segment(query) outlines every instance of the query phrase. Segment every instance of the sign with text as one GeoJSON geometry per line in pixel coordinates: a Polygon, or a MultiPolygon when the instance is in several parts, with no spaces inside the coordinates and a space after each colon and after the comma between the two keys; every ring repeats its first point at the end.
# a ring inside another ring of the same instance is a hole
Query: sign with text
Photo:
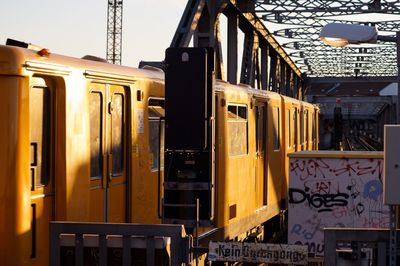
{"type": "Polygon", "coordinates": [[[229,261],[240,262],[263,263],[295,264],[298,265],[307,265],[308,257],[308,250],[307,246],[295,245],[275,244],[231,242],[210,242],[208,258],[211,261],[229,261]]]}
{"type": "Polygon", "coordinates": [[[345,228],[388,228],[389,222],[389,208],[383,204],[383,187],[382,182],[383,162],[381,154],[377,154],[376,157],[366,158],[367,153],[355,154],[351,158],[341,157],[337,158],[321,157],[315,152],[308,157],[295,157],[296,154],[291,155],[289,167],[288,214],[288,244],[308,245],[308,253],[320,258],[324,253],[324,228],[328,227],[345,228]]]}

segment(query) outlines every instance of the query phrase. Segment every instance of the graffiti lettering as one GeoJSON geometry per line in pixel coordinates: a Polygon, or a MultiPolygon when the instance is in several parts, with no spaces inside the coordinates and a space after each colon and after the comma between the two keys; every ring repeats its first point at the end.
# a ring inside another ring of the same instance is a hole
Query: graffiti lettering
{"type": "Polygon", "coordinates": [[[311,254],[318,255],[316,256],[323,254],[324,250],[324,244],[317,243],[313,242],[304,242],[304,243],[300,241],[296,241],[295,244],[298,245],[307,245],[308,247],[308,253],[311,254]]]}
{"type": "Polygon", "coordinates": [[[303,235],[304,237],[304,239],[308,240],[313,239],[314,235],[316,231],[316,230],[313,232],[308,231],[305,229],[299,224],[295,224],[292,229],[291,232],[292,233],[294,233],[298,235],[303,235]]]}
{"type": "Polygon", "coordinates": [[[352,163],[350,163],[348,159],[343,159],[339,165],[333,169],[333,171],[337,177],[343,174],[348,176],[352,176],[352,173],[356,173],[355,166],[359,164],[359,162],[357,161],[352,161],[352,163]]]}
{"type": "Polygon", "coordinates": [[[320,193],[329,193],[329,191],[331,183],[330,182],[324,183],[326,182],[317,182],[316,187],[316,188],[319,192],[320,193]]]}
{"type": "Polygon", "coordinates": [[[307,200],[309,206],[318,209],[318,212],[322,212],[333,211],[332,207],[339,206],[348,206],[348,201],[349,195],[345,193],[329,194],[312,194],[308,193],[309,189],[307,187],[304,191],[300,189],[294,188],[289,188],[289,203],[296,204],[300,204],[307,200]]]}
{"type": "Polygon", "coordinates": [[[382,175],[383,165],[381,160],[374,160],[372,159],[364,165],[361,165],[357,167],[357,170],[359,170],[357,174],[360,175],[368,175],[366,174],[378,175],[378,179],[381,180],[382,180],[382,175]]]}
{"type": "Polygon", "coordinates": [[[363,225],[364,227],[379,228],[385,228],[389,227],[390,223],[388,222],[390,222],[388,217],[376,217],[366,218],[364,217],[363,221],[363,225]]]}
{"type": "Polygon", "coordinates": [[[303,181],[311,177],[315,178],[322,175],[323,178],[325,178],[325,172],[330,170],[329,169],[329,165],[326,163],[321,159],[311,159],[307,160],[297,159],[295,161],[290,163],[290,171],[295,174],[303,181]]]}
{"type": "Polygon", "coordinates": [[[379,180],[371,180],[365,185],[364,190],[363,197],[366,199],[373,199],[374,201],[378,201],[379,196],[382,195],[383,191],[383,187],[381,181],[379,180]]]}

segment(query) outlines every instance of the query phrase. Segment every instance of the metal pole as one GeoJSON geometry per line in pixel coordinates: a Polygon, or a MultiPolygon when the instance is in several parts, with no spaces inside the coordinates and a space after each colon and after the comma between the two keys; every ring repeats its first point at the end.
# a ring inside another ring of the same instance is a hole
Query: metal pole
{"type": "Polygon", "coordinates": [[[400,124],[400,31],[396,33],[396,39],[397,57],[397,66],[398,70],[397,81],[398,88],[397,93],[396,114],[396,118],[397,124],[400,124]]]}
{"type": "MultiPolygon", "coordinates": [[[[199,218],[200,212],[199,207],[199,198],[197,198],[196,201],[196,248],[200,247],[199,246],[199,224],[200,216],[199,218]]],[[[198,252],[196,249],[196,266],[200,265],[199,264],[198,256],[198,252]]]]}
{"type": "Polygon", "coordinates": [[[389,246],[389,265],[392,266],[396,266],[397,252],[397,246],[396,217],[396,206],[394,205],[389,205],[390,211],[390,227],[389,246]]]}
{"type": "MultiPolygon", "coordinates": [[[[396,219],[397,214],[397,210],[396,205],[391,205],[389,206],[390,210],[390,227],[389,250],[390,248],[389,255],[389,265],[392,266],[396,266],[397,254],[397,230],[396,232],[397,224],[396,219]]],[[[396,114],[396,118],[397,124],[400,124],[400,31],[396,33],[396,38],[397,60],[397,66],[398,70],[397,81],[398,88],[397,93],[396,114]]]]}

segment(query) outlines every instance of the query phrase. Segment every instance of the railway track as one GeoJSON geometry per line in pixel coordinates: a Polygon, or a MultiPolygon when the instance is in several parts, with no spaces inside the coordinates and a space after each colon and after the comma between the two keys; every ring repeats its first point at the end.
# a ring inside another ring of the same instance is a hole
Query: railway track
{"type": "Polygon", "coordinates": [[[382,144],[378,141],[372,138],[365,136],[345,136],[344,139],[344,145],[343,149],[345,150],[356,151],[375,151],[382,150],[382,144]]]}

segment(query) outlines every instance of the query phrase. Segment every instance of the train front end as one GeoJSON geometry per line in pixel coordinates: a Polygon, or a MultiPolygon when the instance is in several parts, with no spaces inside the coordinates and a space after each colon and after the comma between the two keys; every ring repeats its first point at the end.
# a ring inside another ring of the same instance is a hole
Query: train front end
{"type": "Polygon", "coordinates": [[[213,53],[210,49],[202,48],[169,48],[166,52],[166,69],[165,88],[166,92],[165,113],[165,156],[163,216],[163,223],[178,224],[184,224],[187,231],[191,232],[197,226],[207,227],[212,226],[214,218],[215,171],[214,116],[215,111],[213,80],[213,53]]]}

